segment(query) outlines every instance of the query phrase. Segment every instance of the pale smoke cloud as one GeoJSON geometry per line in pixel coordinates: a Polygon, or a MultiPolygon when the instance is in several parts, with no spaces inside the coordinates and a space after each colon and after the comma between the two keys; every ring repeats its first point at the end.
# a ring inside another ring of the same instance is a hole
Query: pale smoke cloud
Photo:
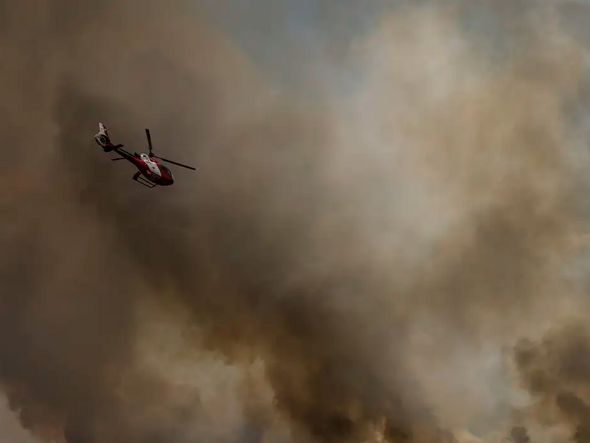
{"type": "Polygon", "coordinates": [[[537,334],[584,304],[568,290],[562,272],[579,229],[574,158],[577,147],[563,109],[576,95],[582,71],[582,48],[564,32],[553,10],[531,5],[534,14],[518,20],[519,33],[512,36],[516,50],[497,64],[464,37],[462,7],[406,6],[389,14],[350,51],[350,60],[362,67],[353,92],[313,103],[270,88],[249,61],[222,36],[174,3],[79,4],[64,1],[42,3],[34,15],[25,7],[15,7],[10,22],[24,25],[3,27],[3,46],[12,61],[0,73],[8,92],[2,113],[2,139],[24,149],[11,153],[10,189],[1,195],[10,217],[0,225],[6,246],[2,274],[7,290],[0,295],[0,382],[23,425],[44,441],[73,443],[191,441],[464,442],[497,439],[509,432],[513,403],[500,352],[525,334],[537,334]],[[157,148],[168,156],[201,166],[197,177],[179,171],[175,188],[148,193],[129,182],[130,169],[109,162],[89,140],[99,119],[110,125],[111,135],[132,148],[142,142],[142,127],[150,126],[157,148]]]}
{"type": "Polygon", "coordinates": [[[562,108],[575,96],[581,70],[582,49],[556,26],[550,15],[530,25],[527,47],[500,65],[491,65],[485,54],[476,53],[457,27],[456,14],[426,8],[401,17],[391,17],[368,43],[367,86],[362,92],[341,139],[349,142],[330,165],[339,186],[348,187],[347,202],[356,198],[355,225],[360,227],[365,255],[372,273],[381,272],[395,307],[411,319],[407,330],[408,358],[421,382],[430,392],[437,416],[451,427],[472,426],[479,414],[490,417],[481,430],[498,425],[509,412],[511,399],[503,376],[500,349],[510,346],[516,335],[542,330],[546,325],[580,308],[578,300],[563,280],[564,259],[571,254],[570,243],[579,228],[570,197],[575,176],[569,157],[575,149],[562,108]],[[542,23],[544,35],[536,37],[542,23]]]}
{"type": "Polygon", "coordinates": [[[0,428],[2,431],[1,435],[3,439],[12,443],[39,443],[40,441],[30,434],[30,433],[23,429],[18,420],[18,417],[10,409],[5,398],[2,398],[0,405],[0,428]]]}

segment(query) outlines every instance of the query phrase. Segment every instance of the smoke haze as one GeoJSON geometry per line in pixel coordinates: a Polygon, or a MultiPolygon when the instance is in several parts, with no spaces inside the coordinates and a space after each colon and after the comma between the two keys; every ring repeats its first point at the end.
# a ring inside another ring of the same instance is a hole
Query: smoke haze
{"type": "MultiPolygon", "coordinates": [[[[324,30],[297,47],[303,52],[289,61],[289,47],[256,54],[262,41],[239,41],[251,19],[231,19],[232,2],[191,4],[181,1],[42,1],[34,7],[0,0],[1,103],[4,169],[0,311],[0,385],[7,402],[0,410],[0,439],[13,442],[101,443],[218,442],[495,442],[509,436],[515,443],[588,441],[588,334],[583,325],[588,285],[584,261],[587,208],[586,58],[590,40],[574,19],[588,13],[581,2],[375,2],[356,33],[341,26],[352,3],[319,2],[324,30]],[[175,168],[175,186],[148,191],[132,182],[130,165],[111,162],[92,141],[99,120],[108,125],[111,138],[131,151],[143,151],[143,127],[151,128],[156,153],[200,167],[197,175],[175,168]],[[281,79],[286,71],[299,76],[296,87],[281,79]]],[[[246,16],[279,29],[294,4],[253,2],[246,16]]],[[[293,26],[305,35],[305,20],[293,26]]]]}

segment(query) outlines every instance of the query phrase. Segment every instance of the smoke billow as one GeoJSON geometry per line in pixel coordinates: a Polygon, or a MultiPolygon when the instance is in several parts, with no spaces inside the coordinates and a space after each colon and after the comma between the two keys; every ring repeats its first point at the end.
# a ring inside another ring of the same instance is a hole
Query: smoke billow
{"type": "Polygon", "coordinates": [[[515,352],[515,358],[523,386],[531,394],[533,402],[526,411],[544,425],[546,429],[555,433],[561,433],[579,443],[586,442],[590,436],[588,388],[589,375],[590,337],[585,326],[574,324],[552,331],[538,343],[523,339],[518,345],[515,352]]]}
{"type": "MultiPolygon", "coordinates": [[[[193,441],[444,442],[485,438],[504,432],[513,410],[511,400],[489,391],[511,382],[483,370],[481,349],[496,354],[526,333],[535,333],[585,304],[567,290],[564,272],[580,222],[576,198],[578,150],[566,113],[581,84],[582,46],[564,31],[554,9],[530,2],[530,13],[516,19],[507,3],[497,20],[515,34],[490,35],[485,39],[511,42],[512,51],[487,52],[468,38],[473,6],[405,5],[386,10],[367,35],[351,45],[348,63],[358,65],[352,90],[335,88],[312,101],[276,84],[195,8],[178,1],[81,2],[43,1],[35,8],[0,1],[0,47],[7,61],[0,70],[5,99],[0,104],[2,140],[7,149],[1,232],[4,247],[0,301],[0,384],[22,425],[42,441],[72,443],[193,441]],[[120,162],[112,164],[91,140],[98,120],[106,123],[114,140],[141,151],[143,127],[150,127],[157,153],[201,167],[197,176],[178,169],[175,187],[148,192],[129,180],[133,172],[120,162]]],[[[576,429],[578,442],[587,431],[581,424],[588,405],[569,385],[549,387],[559,370],[544,369],[544,399],[550,399],[576,429]]],[[[526,381],[555,358],[544,351],[525,351],[519,345],[517,363],[526,381]]],[[[513,428],[513,441],[529,442],[526,428],[513,428]]],[[[536,381],[526,384],[536,396],[541,388],[536,381]]],[[[557,342],[549,351],[570,353],[557,342]]]]}
{"type": "Polygon", "coordinates": [[[518,426],[511,429],[510,436],[511,438],[514,443],[528,443],[530,442],[530,438],[526,429],[527,428],[521,427],[523,426],[518,426]]]}

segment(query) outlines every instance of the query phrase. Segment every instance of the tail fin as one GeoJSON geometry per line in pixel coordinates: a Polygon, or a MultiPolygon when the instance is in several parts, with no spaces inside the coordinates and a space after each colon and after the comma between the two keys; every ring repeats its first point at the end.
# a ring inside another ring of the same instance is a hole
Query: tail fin
{"type": "Polygon", "coordinates": [[[94,137],[99,146],[103,148],[105,152],[108,152],[123,146],[123,144],[113,145],[111,141],[106,127],[103,123],[99,122],[98,127],[99,125],[99,131],[94,137]]]}

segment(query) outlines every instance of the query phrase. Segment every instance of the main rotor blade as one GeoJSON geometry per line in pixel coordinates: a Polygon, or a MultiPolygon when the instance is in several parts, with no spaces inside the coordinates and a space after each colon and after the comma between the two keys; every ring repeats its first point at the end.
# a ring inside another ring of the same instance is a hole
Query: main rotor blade
{"type": "Polygon", "coordinates": [[[196,171],[196,168],[191,166],[186,165],[181,163],[166,159],[158,156],[153,156],[161,160],[175,165],[196,171]]]}
{"type": "Polygon", "coordinates": [[[153,154],[153,150],[151,137],[149,129],[146,128],[145,130],[148,142],[149,149],[149,153],[151,157],[153,154]]]}

